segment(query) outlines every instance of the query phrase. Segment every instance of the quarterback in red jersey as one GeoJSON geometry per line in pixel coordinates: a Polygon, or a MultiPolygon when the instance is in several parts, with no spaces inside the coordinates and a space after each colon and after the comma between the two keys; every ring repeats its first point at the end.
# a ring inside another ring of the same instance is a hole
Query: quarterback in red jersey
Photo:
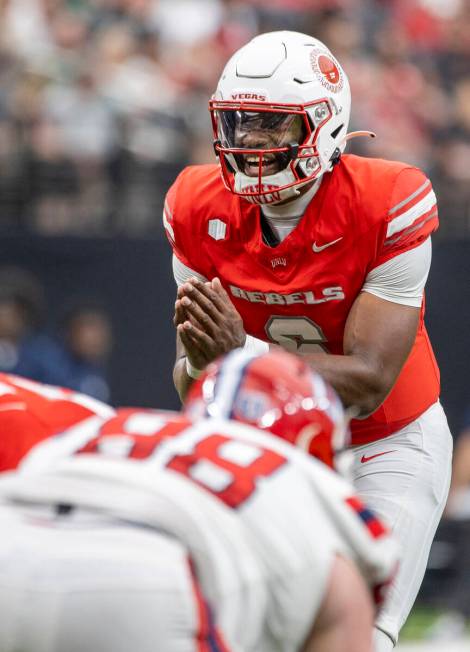
{"type": "Polygon", "coordinates": [[[177,359],[174,371],[175,386],[184,398],[193,379],[218,355],[237,347],[263,352],[276,345],[300,354],[334,387],[346,406],[355,406],[358,418],[351,423],[356,489],[391,526],[404,547],[403,564],[384,609],[377,622],[377,651],[391,650],[419,589],[430,547],[448,492],[452,440],[439,399],[439,373],[424,324],[424,288],[431,261],[431,234],[438,226],[436,199],[430,182],[420,170],[408,164],[343,154],[348,138],[369,133],[347,134],[351,101],[348,79],[340,64],[323,43],[309,36],[290,32],[275,32],[259,36],[235,53],[226,65],[210,105],[218,164],[185,168],[167,194],[163,222],[173,248],[173,270],[179,286],[174,320],[177,331],[177,359]]]}
{"type": "Polygon", "coordinates": [[[89,396],[67,389],[40,383],[18,376],[0,373],[0,472],[8,471],[16,468],[26,454],[38,443],[88,418],[96,416],[111,417],[115,411],[109,406],[89,396]]]}

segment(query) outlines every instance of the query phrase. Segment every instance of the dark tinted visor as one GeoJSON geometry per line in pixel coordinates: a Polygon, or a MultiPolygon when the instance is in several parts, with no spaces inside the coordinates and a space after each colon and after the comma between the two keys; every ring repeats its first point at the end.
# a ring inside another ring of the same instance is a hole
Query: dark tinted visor
{"type": "Polygon", "coordinates": [[[259,112],[228,110],[217,110],[218,126],[218,135],[223,147],[230,148],[257,149],[266,149],[284,147],[292,143],[301,144],[305,138],[305,130],[302,116],[297,114],[277,112],[259,112]]]}

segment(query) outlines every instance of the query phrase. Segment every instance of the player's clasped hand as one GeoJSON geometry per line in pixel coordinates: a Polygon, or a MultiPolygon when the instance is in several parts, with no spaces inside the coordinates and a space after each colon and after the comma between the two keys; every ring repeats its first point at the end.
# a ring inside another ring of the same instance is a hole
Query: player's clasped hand
{"type": "Polygon", "coordinates": [[[221,355],[235,348],[243,346],[246,338],[243,322],[238,312],[233,305],[228,295],[217,277],[210,282],[203,282],[193,277],[179,288],[175,308],[174,323],[192,365],[201,369],[221,355]]]}

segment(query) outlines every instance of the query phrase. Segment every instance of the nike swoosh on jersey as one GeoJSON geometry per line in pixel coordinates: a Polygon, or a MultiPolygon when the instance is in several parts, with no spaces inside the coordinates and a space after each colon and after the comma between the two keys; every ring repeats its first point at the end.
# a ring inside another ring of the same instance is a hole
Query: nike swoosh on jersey
{"type": "Polygon", "coordinates": [[[313,243],[312,248],[313,252],[318,253],[335,244],[344,238],[342,236],[337,239],[320,246],[315,242],[313,243]]]}
{"type": "Polygon", "coordinates": [[[394,452],[397,452],[394,450],[389,450],[391,451],[386,451],[382,452],[369,456],[365,456],[364,454],[361,458],[361,463],[364,463],[369,461],[377,457],[394,452]]]}

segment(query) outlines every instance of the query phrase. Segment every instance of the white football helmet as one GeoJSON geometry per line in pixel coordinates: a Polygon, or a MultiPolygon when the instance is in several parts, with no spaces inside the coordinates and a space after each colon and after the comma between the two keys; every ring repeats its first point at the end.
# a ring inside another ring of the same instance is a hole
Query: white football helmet
{"type": "Polygon", "coordinates": [[[253,203],[262,204],[274,204],[299,195],[299,189],[332,168],[345,148],[351,101],[349,82],[343,69],[325,45],[313,37],[296,32],[280,31],[259,35],[234,54],[225,67],[210,105],[215,142],[214,146],[220,162],[223,180],[229,190],[253,203]]]}

